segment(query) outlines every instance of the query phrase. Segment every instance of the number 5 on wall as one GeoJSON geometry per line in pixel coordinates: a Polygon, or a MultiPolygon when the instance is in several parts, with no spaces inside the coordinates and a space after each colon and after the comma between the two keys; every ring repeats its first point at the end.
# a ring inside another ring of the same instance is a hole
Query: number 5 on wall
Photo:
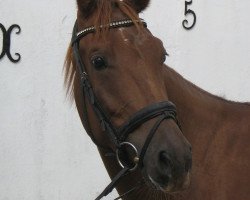
{"type": "Polygon", "coordinates": [[[185,1],[185,9],[184,14],[185,16],[190,15],[192,15],[193,19],[193,23],[189,26],[188,27],[189,21],[187,19],[183,20],[182,24],[185,29],[188,30],[192,29],[195,25],[196,23],[196,15],[194,11],[190,9],[188,9],[188,6],[192,4],[192,0],[191,1],[187,2],[189,1],[185,1]]]}

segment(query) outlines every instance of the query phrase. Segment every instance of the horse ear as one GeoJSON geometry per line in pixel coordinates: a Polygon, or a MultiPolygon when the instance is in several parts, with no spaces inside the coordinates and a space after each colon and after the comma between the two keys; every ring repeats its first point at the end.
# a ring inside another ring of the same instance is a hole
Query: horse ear
{"type": "Polygon", "coordinates": [[[131,5],[134,5],[137,12],[139,13],[143,11],[145,8],[146,10],[146,8],[149,4],[150,0],[131,0],[129,1],[133,4],[131,5]]]}
{"type": "Polygon", "coordinates": [[[83,16],[87,17],[94,11],[97,6],[98,0],[77,0],[78,10],[80,10],[83,15],[83,16]]]}

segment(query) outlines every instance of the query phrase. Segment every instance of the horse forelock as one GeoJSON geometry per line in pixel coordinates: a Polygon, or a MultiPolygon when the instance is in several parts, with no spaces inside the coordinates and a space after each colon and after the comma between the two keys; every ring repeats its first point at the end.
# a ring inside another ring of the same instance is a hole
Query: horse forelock
{"type": "MultiPolygon", "coordinates": [[[[111,1],[107,0],[90,1],[78,0],[78,8],[80,12],[88,12],[88,13],[83,14],[83,16],[89,16],[84,19],[88,21],[88,18],[93,17],[94,21],[94,22],[93,26],[98,27],[103,24],[108,24],[112,21],[111,17],[113,9],[114,5],[115,6],[125,15],[130,19],[134,21],[139,20],[139,16],[134,8],[130,3],[118,0],[111,1]],[[88,7],[89,11],[85,11],[86,6],[88,7]],[[92,2],[96,2],[96,5],[92,3],[92,2]]],[[[64,67],[64,85],[66,89],[66,96],[71,98],[69,99],[73,100],[74,98],[74,83],[76,71],[75,60],[74,62],[73,51],[71,46],[70,44],[65,58],[64,67]]],[[[105,35],[109,29],[103,29],[101,30],[97,28],[96,30],[95,36],[98,37],[105,36],[105,35]]],[[[139,33],[143,26],[142,23],[134,23],[139,33]]]]}
{"type": "MultiPolygon", "coordinates": [[[[78,0],[78,12],[79,12],[81,17],[82,17],[87,21],[91,19],[91,21],[94,21],[92,25],[96,27],[96,31],[95,35],[98,36],[102,36],[107,32],[108,28],[104,29],[106,28],[99,29],[100,25],[110,24],[112,17],[113,8],[119,8],[119,10],[129,18],[132,20],[139,20],[139,17],[136,8],[133,3],[130,2],[132,1],[111,0],[100,0],[90,1],[78,0]]],[[[138,22],[134,24],[139,28],[138,22]]]]}

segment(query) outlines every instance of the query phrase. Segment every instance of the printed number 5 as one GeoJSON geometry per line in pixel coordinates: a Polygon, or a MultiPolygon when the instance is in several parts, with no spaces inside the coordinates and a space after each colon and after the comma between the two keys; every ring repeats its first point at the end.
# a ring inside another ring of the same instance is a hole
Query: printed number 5
{"type": "Polygon", "coordinates": [[[191,26],[188,26],[189,23],[187,19],[183,20],[182,24],[185,29],[189,30],[193,28],[195,26],[196,22],[196,15],[194,11],[190,9],[188,9],[188,6],[192,4],[192,0],[189,2],[185,1],[185,10],[184,14],[185,16],[190,15],[194,16],[193,17],[193,22],[191,26]]]}

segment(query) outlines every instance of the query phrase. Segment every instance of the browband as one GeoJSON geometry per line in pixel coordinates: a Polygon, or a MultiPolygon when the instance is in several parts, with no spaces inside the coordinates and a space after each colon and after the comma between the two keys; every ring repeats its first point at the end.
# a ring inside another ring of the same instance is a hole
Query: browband
{"type": "MultiPolygon", "coordinates": [[[[99,29],[103,29],[107,28],[112,29],[112,28],[127,27],[132,26],[136,23],[142,23],[144,27],[147,27],[147,23],[143,19],[135,20],[128,19],[124,20],[121,20],[115,21],[105,25],[101,25],[100,24],[99,29]]],[[[76,34],[74,35],[73,35],[71,43],[72,43],[73,46],[73,42],[74,43],[78,41],[83,37],[89,34],[90,33],[95,33],[96,31],[96,27],[94,26],[90,26],[78,32],[76,30],[76,34]]]]}

